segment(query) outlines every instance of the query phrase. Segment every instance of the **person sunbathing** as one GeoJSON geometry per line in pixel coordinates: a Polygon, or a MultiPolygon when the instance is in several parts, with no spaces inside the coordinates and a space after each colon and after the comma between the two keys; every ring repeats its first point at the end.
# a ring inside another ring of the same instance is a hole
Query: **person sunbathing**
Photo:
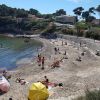
{"type": "Polygon", "coordinates": [[[54,63],[50,66],[54,68],[56,67],[60,67],[59,63],[61,62],[57,61],[54,61],[56,62],[52,62],[54,63]]]}
{"type": "Polygon", "coordinates": [[[15,82],[18,83],[22,84],[20,85],[25,85],[26,83],[25,79],[17,78],[15,82]]]}
{"type": "Polygon", "coordinates": [[[54,84],[50,82],[48,78],[46,77],[48,76],[44,76],[44,80],[42,81],[38,81],[40,82],[46,86],[46,88],[47,88],[52,85],[53,87],[54,85],[54,84]]]}
{"type": "Polygon", "coordinates": [[[46,77],[48,76],[44,76],[44,80],[42,81],[37,81],[40,82],[46,86],[46,88],[53,87],[58,87],[56,86],[63,87],[63,83],[58,83],[50,82],[48,78],[46,77]]]}
{"type": "Polygon", "coordinates": [[[43,81],[39,81],[46,86],[47,89],[48,87],[49,80],[46,75],[45,77],[44,75],[44,80],[43,81]]]}
{"type": "Polygon", "coordinates": [[[52,65],[50,66],[54,68],[56,67],[60,67],[60,62],[62,62],[63,58],[60,60],[58,60],[54,61],[52,65]]]}
{"type": "Polygon", "coordinates": [[[79,55],[77,59],[76,57],[76,61],[80,61],[81,63],[82,60],[80,56],[79,55]]]}
{"type": "Polygon", "coordinates": [[[17,78],[15,82],[18,83],[20,83],[21,80],[23,80],[25,79],[17,78]]]}

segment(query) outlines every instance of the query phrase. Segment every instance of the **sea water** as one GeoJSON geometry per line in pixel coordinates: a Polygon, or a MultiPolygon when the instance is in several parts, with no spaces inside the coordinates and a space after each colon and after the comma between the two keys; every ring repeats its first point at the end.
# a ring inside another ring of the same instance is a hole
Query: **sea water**
{"type": "Polygon", "coordinates": [[[42,43],[38,41],[31,39],[33,40],[27,39],[27,42],[25,38],[14,38],[2,36],[0,36],[0,69],[5,69],[9,70],[13,69],[17,67],[19,63],[17,65],[17,62],[23,61],[23,64],[29,60],[27,59],[34,58],[37,54],[38,53],[37,49],[41,48],[42,44],[42,43]]]}

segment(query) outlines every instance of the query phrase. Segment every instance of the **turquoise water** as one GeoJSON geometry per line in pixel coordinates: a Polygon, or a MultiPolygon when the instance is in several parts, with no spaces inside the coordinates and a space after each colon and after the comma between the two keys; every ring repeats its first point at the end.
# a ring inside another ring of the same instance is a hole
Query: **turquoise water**
{"type": "Polygon", "coordinates": [[[24,58],[30,58],[36,56],[37,52],[38,53],[37,49],[41,48],[42,44],[38,41],[32,40],[28,40],[28,42],[24,42],[26,41],[26,39],[20,38],[13,38],[2,36],[0,36],[0,68],[9,70],[16,68],[18,65],[16,64],[18,60],[19,61],[24,58]]]}

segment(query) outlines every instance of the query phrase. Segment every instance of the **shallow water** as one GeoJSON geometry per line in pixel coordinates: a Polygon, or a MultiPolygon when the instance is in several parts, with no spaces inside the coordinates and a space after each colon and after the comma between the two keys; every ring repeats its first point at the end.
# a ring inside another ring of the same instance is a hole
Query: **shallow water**
{"type": "Polygon", "coordinates": [[[26,58],[31,58],[35,56],[36,56],[37,52],[38,53],[37,49],[41,48],[42,45],[43,44],[38,41],[32,40],[28,40],[28,42],[24,42],[27,40],[23,38],[13,38],[2,36],[0,36],[0,68],[9,70],[17,67],[18,66],[17,63],[19,61],[26,58]]]}

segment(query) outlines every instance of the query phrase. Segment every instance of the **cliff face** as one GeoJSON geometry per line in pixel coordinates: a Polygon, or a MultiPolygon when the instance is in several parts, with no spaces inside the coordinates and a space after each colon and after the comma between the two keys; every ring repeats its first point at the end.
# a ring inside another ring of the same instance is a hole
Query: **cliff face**
{"type": "Polygon", "coordinates": [[[5,17],[1,17],[0,15],[0,33],[4,34],[5,33],[18,34],[22,34],[26,31],[29,31],[30,27],[29,29],[30,25],[27,29],[26,26],[24,26],[31,22],[32,21],[28,21],[28,18],[24,19],[25,18],[19,18],[5,17]],[[27,22],[27,23],[26,24],[26,22],[27,22]]]}

